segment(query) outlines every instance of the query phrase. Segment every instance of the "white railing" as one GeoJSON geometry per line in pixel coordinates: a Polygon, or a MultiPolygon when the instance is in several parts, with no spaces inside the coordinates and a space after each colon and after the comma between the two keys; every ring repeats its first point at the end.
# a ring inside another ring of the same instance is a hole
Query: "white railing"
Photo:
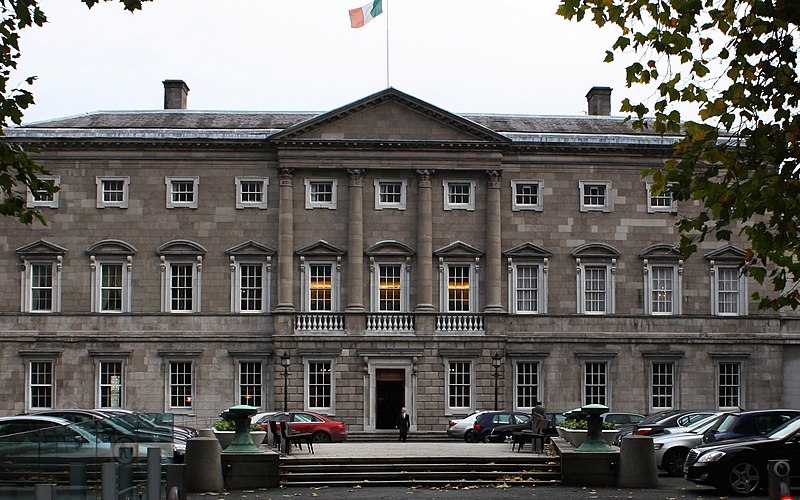
{"type": "Polygon", "coordinates": [[[436,332],[484,332],[484,319],[483,315],[477,314],[449,314],[445,315],[436,315],[436,332]]]}
{"type": "Polygon", "coordinates": [[[415,331],[414,316],[410,314],[367,314],[366,331],[371,332],[404,333],[412,333],[415,331]]]}
{"type": "Polygon", "coordinates": [[[344,331],[344,316],[340,314],[320,313],[302,313],[295,316],[295,331],[313,332],[344,331]]]}

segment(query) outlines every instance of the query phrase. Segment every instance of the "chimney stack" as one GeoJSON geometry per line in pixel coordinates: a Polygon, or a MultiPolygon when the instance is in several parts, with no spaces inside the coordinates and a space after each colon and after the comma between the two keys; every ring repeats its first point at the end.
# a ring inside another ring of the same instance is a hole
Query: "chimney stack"
{"type": "Polygon", "coordinates": [[[183,80],[163,80],[164,90],[164,109],[187,109],[187,98],[189,89],[183,80]]]}
{"type": "Polygon", "coordinates": [[[586,96],[588,103],[588,114],[591,116],[610,116],[611,112],[611,95],[612,89],[609,87],[592,87],[586,96]]]}

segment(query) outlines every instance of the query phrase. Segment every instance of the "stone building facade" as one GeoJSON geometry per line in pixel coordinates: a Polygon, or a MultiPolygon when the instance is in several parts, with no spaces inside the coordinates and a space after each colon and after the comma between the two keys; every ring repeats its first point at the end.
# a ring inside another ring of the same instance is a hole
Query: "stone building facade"
{"type": "Polygon", "coordinates": [[[413,430],[443,431],[449,418],[496,406],[528,411],[537,397],[553,412],[595,402],[619,411],[651,412],[659,409],[800,406],[798,324],[796,315],[759,312],[749,297],[758,285],[740,275],[745,243],[707,241],[688,259],[675,252],[677,214],[697,210],[697,206],[651,195],[641,170],[663,163],[675,138],[634,131],[621,119],[596,112],[609,109],[610,88],[595,88],[587,95],[590,115],[577,117],[456,115],[391,88],[326,113],[207,112],[186,110],[188,87],[181,81],[165,81],[165,110],[93,113],[6,130],[6,140],[41,148],[36,155],[61,188],[53,198],[29,192],[29,202],[41,207],[48,224],[26,227],[11,219],[0,220],[0,363],[5,383],[0,388],[0,413],[14,413],[50,407],[121,407],[176,414],[176,420],[202,426],[229,406],[245,403],[264,409],[306,408],[346,421],[350,430],[390,429],[401,406],[410,408],[413,430]]]}

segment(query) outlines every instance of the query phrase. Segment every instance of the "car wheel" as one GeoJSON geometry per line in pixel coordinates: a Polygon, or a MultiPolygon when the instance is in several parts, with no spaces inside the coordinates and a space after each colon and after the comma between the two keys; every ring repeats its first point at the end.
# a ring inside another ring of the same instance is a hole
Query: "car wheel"
{"type": "Polygon", "coordinates": [[[670,476],[683,476],[683,467],[689,450],[685,448],[675,448],[666,452],[662,461],[662,467],[670,476]]]}
{"type": "Polygon", "coordinates": [[[474,442],[473,430],[467,430],[464,435],[464,438],[467,443],[471,443],[474,442]]]}
{"type": "Polygon", "coordinates": [[[314,443],[330,443],[331,441],[331,436],[327,433],[323,431],[317,431],[312,435],[312,439],[314,443]]]}
{"type": "Polygon", "coordinates": [[[485,443],[490,443],[490,432],[487,432],[480,441],[484,442],[485,443]]]}
{"type": "Polygon", "coordinates": [[[737,496],[747,496],[752,494],[758,490],[761,485],[761,480],[762,476],[756,465],[749,461],[744,461],[736,462],[729,467],[725,484],[725,488],[728,493],[737,496]]]}

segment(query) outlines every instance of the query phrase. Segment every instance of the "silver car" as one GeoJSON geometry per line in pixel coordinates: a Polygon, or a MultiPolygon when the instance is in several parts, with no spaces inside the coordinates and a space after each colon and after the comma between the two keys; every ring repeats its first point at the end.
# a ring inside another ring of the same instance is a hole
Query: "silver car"
{"type": "Polygon", "coordinates": [[[469,441],[471,440],[469,435],[472,433],[474,423],[477,417],[486,412],[482,410],[480,411],[476,411],[461,419],[450,419],[447,431],[448,436],[469,441]]]}
{"type": "Polygon", "coordinates": [[[660,434],[652,436],[654,445],[656,463],[657,467],[672,476],[682,476],[685,459],[691,449],[703,443],[703,434],[717,422],[723,415],[721,411],[699,421],[687,428],[683,428],[683,431],[673,430],[669,433],[660,434]]]}

